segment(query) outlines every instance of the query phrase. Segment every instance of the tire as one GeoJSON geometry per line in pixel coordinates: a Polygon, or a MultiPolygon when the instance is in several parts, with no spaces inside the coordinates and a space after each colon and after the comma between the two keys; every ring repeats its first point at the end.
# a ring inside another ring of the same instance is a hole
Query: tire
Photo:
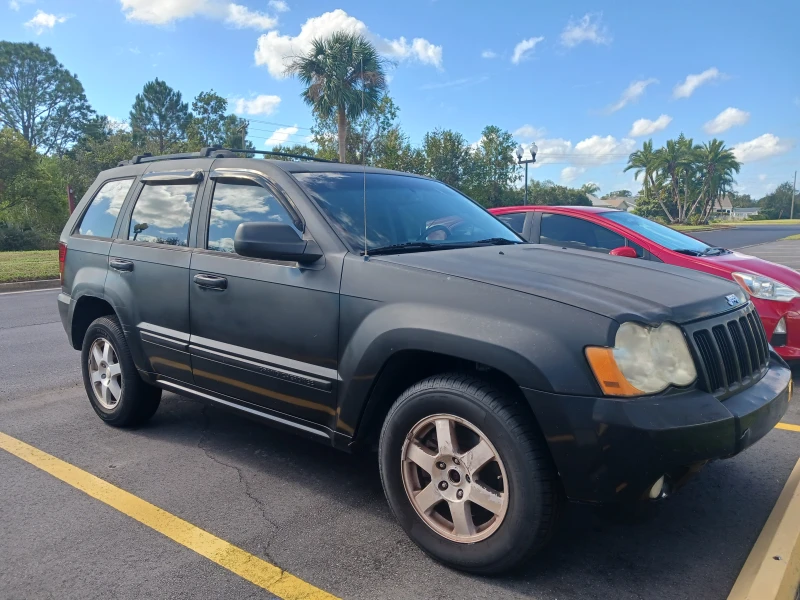
{"type": "Polygon", "coordinates": [[[496,574],[519,567],[547,544],[555,530],[561,505],[561,490],[556,471],[545,442],[527,407],[483,380],[462,372],[429,377],[406,390],[392,406],[384,422],[379,443],[379,461],[382,484],[391,510],[409,537],[428,555],[450,567],[478,574],[496,574]],[[476,468],[472,444],[477,439],[496,455],[485,466],[476,468]],[[439,443],[442,419],[455,442],[453,453],[442,452],[439,443]],[[448,482],[448,486],[439,495],[449,494],[444,500],[437,500],[435,495],[417,496],[420,490],[432,495],[448,482]],[[417,461],[428,463],[431,454],[436,456],[428,467],[437,474],[426,477],[427,470],[418,466],[417,461]],[[473,495],[493,510],[487,511],[470,500],[473,495]],[[461,536],[454,516],[461,513],[461,536]],[[427,450],[424,457],[413,446],[420,445],[427,450]],[[493,487],[497,493],[486,495],[482,491],[493,487]],[[420,506],[436,503],[426,512],[420,506]],[[407,459],[411,451],[416,460],[407,459]]]}
{"type": "Polygon", "coordinates": [[[81,357],[82,374],[87,395],[94,410],[101,419],[108,424],[117,427],[133,427],[143,424],[153,416],[160,403],[161,389],[146,383],[141,379],[133,361],[123,332],[117,319],[113,317],[102,317],[97,319],[89,326],[83,341],[81,357]],[[97,378],[93,383],[93,372],[97,378]],[[94,350],[100,351],[96,355],[94,350]],[[108,344],[109,350],[105,352],[108,344]]]}

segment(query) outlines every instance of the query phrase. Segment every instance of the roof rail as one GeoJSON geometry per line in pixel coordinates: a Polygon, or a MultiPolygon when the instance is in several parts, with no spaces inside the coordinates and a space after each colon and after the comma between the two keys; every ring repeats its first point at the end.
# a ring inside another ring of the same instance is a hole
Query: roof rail
{"type": "Polygon", "coordinates": [[[234,149],[224,148],[217,146],[203,147],[199,152],[180,153],[154,156],[150,153],[145,153],[140,155],[136,155],[129,160],[120,161],[117,166],[123,166],[167,160],[175,160],[197,158],[234,158],[239,154],[260,154],[268,156],[277,156],[296,159],[330,163],[331,162],[336,162],[311,156],[271,151],[262,151],[251,149],[234,149]]]}

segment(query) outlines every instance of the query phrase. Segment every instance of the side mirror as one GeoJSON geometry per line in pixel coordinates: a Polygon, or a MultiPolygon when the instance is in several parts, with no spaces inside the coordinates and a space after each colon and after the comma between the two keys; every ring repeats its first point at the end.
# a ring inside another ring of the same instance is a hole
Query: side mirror
{"type": "Polygon", "coordinates": [[[609,254],[613,256],[617,256],[629,258],[638,258],[638,254],[634,248],[629,246],[625,246],[612,249],[609,254]]]}
{"type": "Polygon", "coordinates": [[[237,254],[247,257],[289,261],[295,261],[301,263],[311,263],[322,257],[322,253],[316,242],[304,240],[292,226],[286,223],[268,222],[247,222],[239,225],[234,236],[234,249],[237,254]]]}

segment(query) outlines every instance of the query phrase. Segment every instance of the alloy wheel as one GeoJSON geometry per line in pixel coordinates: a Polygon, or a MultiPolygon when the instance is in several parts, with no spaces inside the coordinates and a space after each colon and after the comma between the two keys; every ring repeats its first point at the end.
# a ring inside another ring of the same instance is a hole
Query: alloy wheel
{"type": "Polygon", "coordinates": [[[90,350],[88,362],[88,368],[92,389],[99,404],[107,410],[113,410],[118,404],[122,394],[122,374],[118,356],[111,343],[106,338],[97,338],[93,343],[90,350]]]}

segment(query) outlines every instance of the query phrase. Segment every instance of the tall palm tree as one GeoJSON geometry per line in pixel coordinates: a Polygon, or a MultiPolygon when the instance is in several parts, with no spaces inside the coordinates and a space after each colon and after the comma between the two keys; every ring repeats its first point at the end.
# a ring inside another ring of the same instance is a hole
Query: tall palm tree
{"type": "Polygon", "coordinates": [[[737,161],[732,151],[725,146],[724,142],[715,138],[699,147],[696,153],[697,169],[702,181],[701,191],[692,208],[692,212],[696,206],[700,205],[706,218],[713,208],[714,202],[718,200],[733,183],[733,174],[740,171],[741,163],[737,161]]]}
{"type": "Polygon", "coordinates": [[[678,222],[683,223],[690,213],[688,209],[689,195],[689,186],[693,173],[693,169],[695,148],[691,139],[686,139],[682,133],[678,140],[667,140],[665,146],[656,151],[656,157],[655,164],[656,168],[662,171],[669,183],[673,200],[678,210],[678,222]],[[681,197],[680,187],[683,187],[683,201],[681,197]]]}
{"type": "Polygon", "coordinates": [[[293,59],[287,68],[287,73],[296,76],[307,87],[300,96],[322,118],[329,118],[335,114],[337,119],[339,162],[346,162],[346,141],[348,124],[363,114],[373,112],[378,106],[383,92],[386,88],[386,79],[384,69],[385,62],[371,43],[361,35],[343,32],[337,32],[324,39],[315,39],[308,53],[293,59]]]}
{"type": "Polygon", "coordinates": [[[653,141],[651,139],[643,143],[642,149],[637,150],[630,154],[627,165],[623,171],[634,170],[634,178],[638,181],[639,175],[643,175],[643,190],[645,200],[649,200],[651,195],[655,195],[665,214],[671,222],[675,220],[665,204],[661,193],[659,193],[660,186],[657,180],[658,172],[658,167],[659,151],[653,149],[653,141]]]}

